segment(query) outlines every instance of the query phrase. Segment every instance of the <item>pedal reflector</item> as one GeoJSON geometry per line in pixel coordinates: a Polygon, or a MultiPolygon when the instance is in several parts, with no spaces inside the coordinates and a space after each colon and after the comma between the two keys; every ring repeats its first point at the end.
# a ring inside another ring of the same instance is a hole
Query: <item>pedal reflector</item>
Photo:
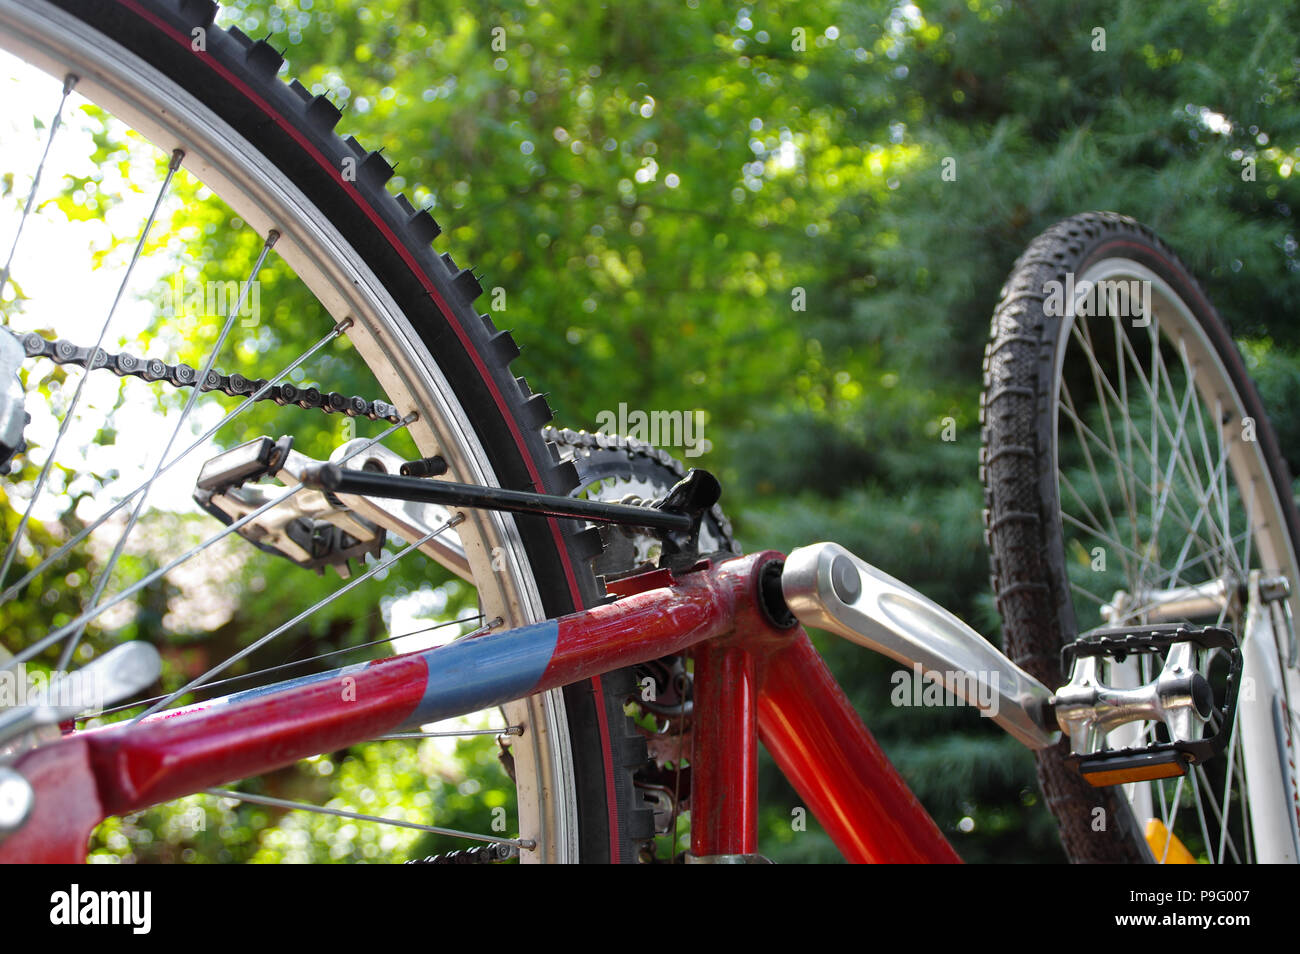
{"type": "Polygon", "coordinates": [[[1182,753],[1170,750],[1161,751],[1110,753],[1104,752],[1076,758],[1079,771],[1092,786],[1101,787],[1175,777],[1186,774],[1187,758],[1182,753]]]}
{"type": "Polygon", "coordinates": [[[1196,860],[1177,837],[1169,832],[1164,824],[1158,818],[1152,818],[1147,821],[1145,831],[1145,839],[1157,863],[1172,864],[1196,864],[1196,860]]]}

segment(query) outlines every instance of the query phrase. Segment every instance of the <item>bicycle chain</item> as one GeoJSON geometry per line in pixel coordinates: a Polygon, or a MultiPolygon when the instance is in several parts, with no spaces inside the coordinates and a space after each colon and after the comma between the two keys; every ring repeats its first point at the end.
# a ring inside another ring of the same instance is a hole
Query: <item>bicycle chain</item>
{"type": "MultiPolygon", "coordinates": [[[[289,383],[270,385],[268,379],[250,379],[238,373],[226,374],[213,368],[199,387],[203,391],[218,391],[231,397],[254,397],[255,402],[270,401],[282,406],[294,405],[307,409],[318,409],[325,413],[398,423],[401,419],[396,407],[386,402],[322,391],[316,387],[301,388],[289,383]]],[[[200,372],[186,364],[168,365],[158,358],[144,359],[125,352],[113,353],[101,348],[96,350],[92,361],[92,349],[76,345],[63,339],[49,340],[35,332],[18,336],[28,358],[46,357],[58,364],[72,364],[89,370],[106,369],[123,378],[130,376],[149,381],[163,381],[175,387],[195,387],[200,372]]]]}
{"type": "Polygon", "coordinates": [[[480,845],[469,848],[431,856],[421,859],[410,859],[405,864],[486,864],[499,863],[519,857],[519,848],[514,845],[496,843],[480,845]]]}

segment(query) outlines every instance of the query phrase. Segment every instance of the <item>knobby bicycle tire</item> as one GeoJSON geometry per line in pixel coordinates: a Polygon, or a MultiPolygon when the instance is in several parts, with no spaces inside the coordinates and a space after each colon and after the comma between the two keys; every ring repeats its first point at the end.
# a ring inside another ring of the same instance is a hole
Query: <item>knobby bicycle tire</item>
{"type": "MultiPolygon", "coordinates": [[[[334,133],[341,113],[325,96],[314,96],[301,84],[278,79],[283,59],[270,44],[213,24],[217,6],[209,0],[121,0],[114,2],[57,0],[50,5],[95,32],[109,48],[124,50],[144,61],[173,87],[184,91],[236,134],[235,142],[256,151],[256,162],[290,181],[305,202],[345,239],[351,252],[374,276],[427,350],[421,361],[432,359],[473,431],[467,442],[481,447],[486,468],[500,486],[565,494],[576,484],[576,472],[540,435],[552,415],[545,399],[509,370],[519,350],[509,333],[498,329],[471,305],[482,289],[472,272],[430,248],[440,229],[430,214],[385,190],[393,168],[384,157],[334,133]]],[[[631,862],[652,828],[651,813],[637,803],[631,773],[645,761],[647,748],[623,713],[624,698],[633,692],[630,674],[623,671],[564,688],[562,705],[572,776],[573,816],[580,861],[631,862]]],[[[595,603],[602,593],[588,563],[601,550],[598,536],[572,521],[522,517],[512,520],[529,577],[544,616],[554,617],[595,603]]],[[[82,88],[98,78],[83,75],[82,88]]]]}

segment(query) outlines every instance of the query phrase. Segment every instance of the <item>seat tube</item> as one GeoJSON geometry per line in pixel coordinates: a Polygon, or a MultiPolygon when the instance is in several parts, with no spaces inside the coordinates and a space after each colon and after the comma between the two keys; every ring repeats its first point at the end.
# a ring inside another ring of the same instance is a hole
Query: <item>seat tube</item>
{"type": "Polygon", "coordinates": [[[693,750],[691,787],[692,851],[693,857],[722,859],[731,856],[751,856],[757,852],[757,670],[755,655],[741,644],[724,638],[703,643],[695,650],[693,750]]]}

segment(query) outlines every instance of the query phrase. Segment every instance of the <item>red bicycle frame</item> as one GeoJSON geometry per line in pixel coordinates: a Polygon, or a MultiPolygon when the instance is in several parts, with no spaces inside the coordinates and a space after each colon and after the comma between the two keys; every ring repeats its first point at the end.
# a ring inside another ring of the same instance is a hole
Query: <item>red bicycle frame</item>
{"type": "Polygon", "coordinates": [[[757,854],[757,740],[761,741],[845,856],[855,862],[957,862],[956,854],[862,723],[799,625],[782,626],[764,608],[761,583],[782,555],[768,551],[714,564],[706,561],[681,574],[659,569],[609,585],[619,600],[565,617],[241,693],[147,719],[73,734],[28,752],[15,765],[36,792],[31,818],[0,845],[0,861],[82,862],[90,833],[106,817],[135,811],[237,779],[258,775],[321,752],[337,750],[393,731],[467,713],[695,647],[691,815],[693,856],[732,859],[757,854]]]}

